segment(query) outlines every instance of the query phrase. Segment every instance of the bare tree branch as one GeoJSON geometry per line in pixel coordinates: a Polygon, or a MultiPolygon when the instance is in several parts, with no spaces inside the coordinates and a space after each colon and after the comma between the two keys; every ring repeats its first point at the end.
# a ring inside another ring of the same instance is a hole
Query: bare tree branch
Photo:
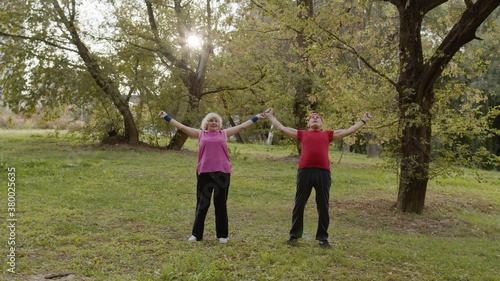
{"type": "Polygon", "coordinates": [[[477,29],[496,8],[500,5],[500,1],[496,0],[479,0],[475,3],[466,9],[459,20],[454,26],[436,50],[428,62],[424,76],[423,81],[427,81],[426,86],[427,88],[431,88],[442,73],[445,67],[462,46],[475,39],[479,39],[475,33],[477,29]]]}
{"type": "Polygon", "coordinates": [[[49,41],[44,38],[40,38],[36,36],[27,36],[23,35],[11,34],[0,31],[0,36],[8,37],[20,40],[26,40],[38,42],[41,42],[53,47],[64,50],[76,53],[78,52],[77,50],[62,46],[55,43],[49,41]]]}
{"type": "Polygon", "coordinates": [[[148,17],[150,25],[154,38],[154,40],[158,47],[158,52],[168,59],[172,64],[181,69],[189,72],[193,72],[186,63],[176,57],[173,53],[169,52],[165,46],[163,45],[159,34],[157,25],[151,1],[145,0],[147,8],[148,17]]]}
{"type": "Polygon", "coordinates": [[[227,91],[231,91],[242,90],[251,89],[253,85],[254,86],[261,82],[266,76],[266,74],[262,72],[261,71],[261,76],[255,81],[249,85],[248,86],[236,87],[221,87],[211,91],[203,92],[201,96],[216,93],[227,91]]]}
{"type": "Polygon", "coordinates": [[[347,42],[341,39],[339,36],[324,28],[319,24],[317,22],[313,21],[318,27],[339,42],[344,46],[346,47],[346,50],[353,54],[359,59],[373,72],[387,81],[397,89],[399,88],[398,84],[390,78],[385,74],[380,71],[374,66],[369,63],[367,59],[362,56],[356,49],[347,42]]]}

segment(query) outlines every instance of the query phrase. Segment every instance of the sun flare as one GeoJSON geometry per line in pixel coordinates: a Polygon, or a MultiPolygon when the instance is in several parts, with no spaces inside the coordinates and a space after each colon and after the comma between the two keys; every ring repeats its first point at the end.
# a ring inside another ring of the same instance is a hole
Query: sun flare
{"type": "Polygon", "coordinates": [[[202,40],[199,36],[195,35],[191,35],[187,37],[187,44],[192,48],[200,48],[202,44],[202,40]]]}

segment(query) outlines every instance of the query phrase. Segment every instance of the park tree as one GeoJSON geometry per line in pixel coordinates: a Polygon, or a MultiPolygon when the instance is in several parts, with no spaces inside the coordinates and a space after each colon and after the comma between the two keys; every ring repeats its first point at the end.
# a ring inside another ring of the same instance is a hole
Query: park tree
{"type": "MultiPolygon", "coordinates": [[[[173,8],[165,3],[145,0],[145,15],[147,15],[149,26],[149,38],[156,48],[156,54],[169,70],[176,73],[184,86],[188,93],[188,103],[186,115],[181,121],[188,126],[195,126],[195,119],[201,98],[206,94],[204,86],[209,59],[213,52],[213,36],[214,32],[212,24],[213,19],[211,1],[209,0],[203,2],[205,9],[205,13],[196,12],[192,12],[192,7],[196,4],[202,3],[188,2],[184,3],[180,0],[173,0],[173,8]],[[203,43],[200,53],[196,56],[197,60],[194,60],[189,50],[188,41],[188,36],[195,35],[203,38],[203,43]],[[161,24],[157,21],[158,14],[163,15],[171,15],[176,27],[176,29],[169,25],[172,30],[161,28],[161,24]],[[174,52],[171,44],[164,40],[168,35],[162,32],[169,32],[176,33],[176,40],[175,44],[178,44],[180,52],[174,52]]],[[[180,150],[188,137],[184,132],[177,130],[166,149],[180,150]]]]}
{"type": "Polygon", "coordinates": [[[421,213],[423,209],[429,176],[429,165],[431,161],[432,109],[435,101],[434,88],[443,71],[457,52],[468,43],[478,38],[475,33],[479,27],[500,4],[498,0],[491,0],[465,1],[463,12],[430,57],[425,59],[422,44],[422,23],[426,15],[441,4],[448,2],[443,0],[415,1],[406,1],[392,0],[388,2],[396,6],[399,14],[399,75],[395,86],[398,93],[399,116],[401,132],[401,158],[397,208],[405,212],[421,213]]]}
{"type": "Polygon", "coordinates": [[[441,135],[447,139],[440,139],[444,143],[448,140],[456,140],[454,144],[447,144],[448,152],[453,154],[453,159],[462,165],[489,169],[499,169],[498,164],[500,157],[500,90],[499,69],[498,51],[500,47],[500,40],[497,35],[500,24],[500,11],[496,11],[478,31],[482,40],[473,41],[459,51],[447,69],[459,69],[463,71],[452,73],[448,70],[443,74],[445,81],[452,79],[451,74],[456,77],[453,85],[465,89],[457,92],[468,93],[465,97],[456,98],[450,101],[450,111],[459,111],[463,118],[454,118],[455,122],[442,122],[446,127],[456,129],[441,135]],[[458,131],[457,120],[470,120],[473,113],[478,123],[458,131]],[[469,104],[468,108],[457,110],[457,104],[469,104]],[[480,128],[484,129],[478,133],[480,128]]]}
{"type": "Polygon", "coordinates": [[[87,36],[79,24],[82,20],[78,3],[73,0],[63,1],[52,0],[48,1],[11,1],[3,5],[0,36],[7,42],[1,46],[4,58],[11,58],[3,66],[4,80],[4,100],[16,111],[33,111],[41,101],[47,112],[52,108],[59,108],[71,104],[75,104],[76,97],[105,95],[122,116],[124,132],[123,136],[129,144],[135,145],[139,143],[139,133],[131,110],[128,102],[129,96],[123,94],[116,76],[116,70],[104,55],[100,54],[90,47],[87,36]],[[88,88],[75,86],[88,81],[89,76],[95,85],[87,84],[88,88]]]}

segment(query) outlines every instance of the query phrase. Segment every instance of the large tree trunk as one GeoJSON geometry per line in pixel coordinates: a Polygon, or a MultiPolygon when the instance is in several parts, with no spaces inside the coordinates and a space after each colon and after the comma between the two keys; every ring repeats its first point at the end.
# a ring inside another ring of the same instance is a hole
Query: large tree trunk
{"type": "Polygon", "coordinates": [[[430,107],[432,98],[428,95],[432,92],[423,92],[422,87],[422,74],[424,70],[423,56],[421,38],[421,26],[424,15],[417,4],[409,7],[405,6],[399,6],[400,22],[400,69],[398,85],[399,85],[399,102],[401,137],[401,156],[399,186],[399,191],[397,201],[397,208],[405,212],[414,213],[421,213],[424,206],[429,172],[431,128],[430,123],[430,107]]]}
{"type": "MultiPolygon", "coordinates": [[[[222,95],[221,98],[223,105],[225,111],[229,122],[231,126],[232,127],[238,126],[237,125],[234,119],[233,119],[229,110],[229,105],[226,97],[224,96],[226,95],[222,95]]],[[[242,138],[240,133],[236,133],[235,136],[238,143],[244,143],[243,138],[242,138]]]]}
{"type": "Polygon", "coordinates": [[[168,150],[181,150],[188,137],[188,135],[179,130],[178,129],[168,144],[166,148],[168,150]]]}
{"type": "Polygon", "coordinates": [[[108,90],[108,95],[112,96],[113,103],[117,108],[121,114],[123,118],[125,131],[124,136],[128,144],[133,145],[139,145],[139,135],[132,112],[131,113],[130,108],[121,96],[117,89],[113,90],[108,90]]]}
{"type": "MultiPolygon", "coordinates": [[[[397,208],[405,212],[414,213],[421,213],[424,206],[429,174],[430,153],[431,147],[430,143],[431,139],[431,135],[430,112],[420,112],[420,120],[415,124],[405,123],[402,134],[401,143],[402,156],[400,166],[399,189],[397,201],[397,208]]],[[[412,119],[405,119],[408,121],[412,119]]]]}

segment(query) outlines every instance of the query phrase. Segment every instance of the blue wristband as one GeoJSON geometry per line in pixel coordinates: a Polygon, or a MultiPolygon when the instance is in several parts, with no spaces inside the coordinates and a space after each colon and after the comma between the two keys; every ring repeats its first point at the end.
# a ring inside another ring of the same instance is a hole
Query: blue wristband
{"type": "Polygon", "coordinates": [[[163,117],[167,122],[170,122],[172,119],[170,116],[166,115],[163,117]]]}
{"type": "Polygon", "coordinates": [[[253,123],[254,123],[258,121],[259,119],[259,117],[257,116],[255,116],[250,119],[253,123]]]}

